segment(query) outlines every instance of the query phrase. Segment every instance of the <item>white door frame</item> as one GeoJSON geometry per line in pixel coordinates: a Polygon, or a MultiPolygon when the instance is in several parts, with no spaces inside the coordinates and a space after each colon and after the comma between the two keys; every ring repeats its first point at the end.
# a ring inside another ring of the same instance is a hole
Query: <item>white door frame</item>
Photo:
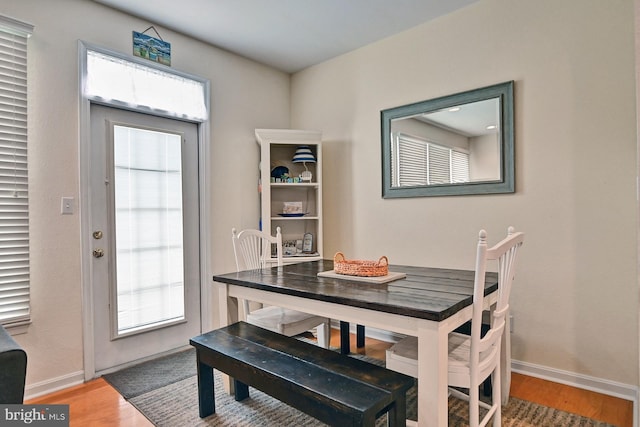
{"type": "MultiPolygon", "coordinates": [[[[78,44],[79,66],[79,189],[79,207],[81,230],[81,266],[82,298],[84,379],[89,380],[95,377],[95,356],[93,326],[93,292],[91,284],[93,258],[91,252],[93,243],[91,233],[93,229],[90,212],[91,201],[89,164],[91,151],[90,136],[91,127],[90,120],[90,100],[84,96],[87,64],[87,49],[98,51],[112,56],[124,58],[132,62],[137,62],[149,67],[154,67],[153,63],[104,49],[79,40],[78,44]]],[[[209,182],[210,160],[209,140],[210,130],[210,120],[198,122],[199,170],[200,228],[200,286],[201,326],[202,330],[209,330],[213,327],[212,292],[208,278],[212,276],[211,262],[210,223],[210,186],[209,182]]],[[[205,87],[205,102],[207,111],[210,111],[210,82],[199,77],[180,73],[175,73],[203,82],[205,87]]],[[[104,102],[104,105],[121,108],[120,104],[104,102]]],[[[132,111],[139,111],[149,114],[154,114],[149,111],[132,109],[132,111]]],[[[176,118],[169,115],[163,117],[176,118]]]]}

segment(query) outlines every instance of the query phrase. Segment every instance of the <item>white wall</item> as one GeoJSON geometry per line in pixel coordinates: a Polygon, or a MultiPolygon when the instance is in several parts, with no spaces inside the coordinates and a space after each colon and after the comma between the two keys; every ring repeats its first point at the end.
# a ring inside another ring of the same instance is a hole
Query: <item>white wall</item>
{"type": "MultiPolygon", "coordinates": [[[[45,384],[76,376],[83,370],[82,297],[80,262],[80,215],[60,216],[60,196],[79,196],[78,159],[78,39],[127,54],[132,52],[132,30],[144,31],[151,23],[128,16],[87,0],[2,0],[0,13],[36,25],[29,43],[29,157],[32,323],[27,333],[15,337],[28,353],[27,391],[36,384],[45,384]]],[[[256,227],[259,214],[257,189],[259,152],[253,133],[255,128],[289,127],[289,75],[280,72],[156,26],[162,37],[172,45],[172,68],[211,79],[211,152],[212,235],[203,237],[211,242],[213,271],[219,273],[233,270],[234,266],[230,235],[231,227],[256,227]]]]}
{"type": "Polygon", "coordinates": [[[374,259],[386,254],[394,264],[473,268],[477,230],[487,228],[491,242],[503,237],[509,224],[527,233],[511,302],[516,327],[513,336],[513,358],[521,361],[631,385],[638,385],[638,294],[636,272],[636,134],[633,0],[482,0],[462,10],[295,74],[292,79],[292,127],[323,130],[325,167],[324,176],[325,253],[344,252],[348,257],[374,259]],[[498,83],[515,80],[516,193],[508,195],[445,197],[382,200],[381,195],[380,148],[380,110],[498,83]]]}

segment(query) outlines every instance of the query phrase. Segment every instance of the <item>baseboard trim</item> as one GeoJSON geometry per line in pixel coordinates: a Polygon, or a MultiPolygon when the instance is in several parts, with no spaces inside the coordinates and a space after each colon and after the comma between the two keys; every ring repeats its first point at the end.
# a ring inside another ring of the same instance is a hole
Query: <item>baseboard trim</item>
{"type": "Polygon", "coordinates": [[[37,383],[30,384],[25,387],[25,400],[27,400],[51,393],[84,383],[84,371],[79,371],[58,377],[50,379],[37,383]]]}
{"type": "Polygon", "coordinates": [[[516,360],[512,360],[512,371],[526,375],[571,386],[604,394],[631,401],[636,404],[638,400],[638,387],[631,385],[612,381],[600,378],[580,374],[516,360]]]}

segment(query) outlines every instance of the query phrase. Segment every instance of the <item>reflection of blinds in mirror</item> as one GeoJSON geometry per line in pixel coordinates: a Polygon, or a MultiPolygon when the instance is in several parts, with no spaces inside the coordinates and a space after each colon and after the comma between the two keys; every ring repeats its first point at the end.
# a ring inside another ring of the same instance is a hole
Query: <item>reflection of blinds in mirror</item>
{"type": "Polygon", "coordinates": [[[469,164],[469,154],[460,151],[452,150],[451,153],[451,182],[456,183],[462,183],[470,181],[469,164]]]}
{"type": "Polygon", "coordinates": [[[398,186],[407,186],[424,185],[428,184],[428,171],[426,166],[428,162],[428,145],[421,141],[414,140],[398,137],[398,186]]]}
{"type": "Polygon", "coordinates": [[[452,150],[433,144],[427,144],[428,148],[428,174],[429,178],[428,183],[429,185],[440,184],[445,184],[450,182],[450,151],[452,150]]]}
{"type": "Polygon", "coordinates": [[[406,187],[464,182],[469,182],[469,157],[468,153],[456,150],[419,138],[404,134],[398,133],[392,136],[391,170],[393,187],[406,187]]]}

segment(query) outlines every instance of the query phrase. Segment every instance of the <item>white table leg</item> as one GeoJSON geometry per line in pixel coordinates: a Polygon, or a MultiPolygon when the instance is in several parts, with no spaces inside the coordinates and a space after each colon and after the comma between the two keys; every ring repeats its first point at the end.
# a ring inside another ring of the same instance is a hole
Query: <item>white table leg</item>
{"type": "Polygon", "coordinates": [[[438,327],[436,322],[428,322],[418,330],[418,426],[423,427],[440,427],[448,425],[448,395],[447,388],[448,354],[447,333],[438,327]]]}
{"type": "Polygon", "coordinates": [[[229,318],[229,303],[228,290],[227,285],[222,283],[214,282],[215,290],[215,294],[217,298],[218,304],[218,323],[220,328],[230,325],[229,318]]]}
{"type": "Polygon", "coordinates": [[[236,322],[239,320],[240,311],[238,299],[235,297],[229,297],[229,290],[227,284],[214,282],[215,288],[215,295],[217,299],[218,307],[218,317],[219,327],[224,327],[236,322]]]}
{"type": "MultiPolygon", "coordinates": [[[[228,285],[222,283],[214,282],[216,296],[218,300],[218,320],[220,328],[227,326],[238,318],[238,312],[237,299],[235,305],[231,300],[228,293],[228,285]]],[[[233,394],[234,392],[232,383],[229,376],[225,374],[222,374],[222,379],[224,390],[229,394],[233,394]]]]}

